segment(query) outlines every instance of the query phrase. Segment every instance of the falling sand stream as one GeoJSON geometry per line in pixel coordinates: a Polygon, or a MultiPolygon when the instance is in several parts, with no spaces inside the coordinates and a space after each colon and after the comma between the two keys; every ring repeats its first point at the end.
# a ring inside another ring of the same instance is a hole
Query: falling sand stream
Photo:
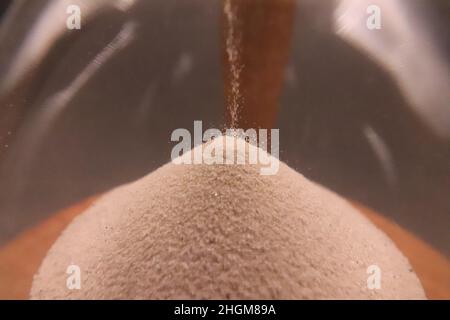
{"type": "Polygon", "coordinates": [[[223,7],[223,28],[222,32],[224,76],[227,126],[233,128],[264,128],[269,129],[273,127],[278,109],[278,102],[284,77],[284,70],[287,64],[291,42],[295,7],[294,1],[290,0],[273,1],[267,0],[256,1],[224,0],[223,7]]]}

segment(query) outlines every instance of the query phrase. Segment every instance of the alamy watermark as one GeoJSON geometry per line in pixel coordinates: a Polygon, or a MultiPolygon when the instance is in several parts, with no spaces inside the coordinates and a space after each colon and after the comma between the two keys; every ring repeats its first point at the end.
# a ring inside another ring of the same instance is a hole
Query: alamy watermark
{"type": "Polygon", "coordinates": [[[66,12],[68,16],[66,20],[66,23],[67,29],[72,30],[80,30],[81,28],[81,10],[79,6],[77,5],[70,5],[66,7],[66,12]]]}
{"type": "Polygon", "coordinates": [[[381,29],[381,9],[379,6],[375,5],[369,5],[366,10],[366,13],[369,15],[366,21],[366,27],[370,30],[377,30],[381,29]]]}
{"type": "Polygon", "coordinates": [[[202,121],[194,121],[194,131],[193,136],[188,129],[180,128],[174,130],[171,135],[171,141],[178,142],[172,149],[171,155],[171,159],[174,164],[204,164],[211,165],[215,164],[224,165],[233,165],[256,164],[260,165],[260,175],[275,175],[279,169],[279,129],[249,129],[245,130],[241,129],[226,129],[224,133],[218,129],[214,128],[210,128],[203,132],[202,121]],[[195,147],[190,154],[193,145],[195,147]],[[270,155],[268,151],[270,145],[270,155]]]}
{"type": "Polygon", "coordinates": [[[66,272],[69,275],[66,280],[66,287],[70,290],[80,290],[81,288],[81,270],[79,266],[74,264],[72,264],[67,267],[66,272]]]}
{"type": "Polygon", "coordinates": [[[381,268],[377,265],[370,265],[367,269],[366,271],[369,276],[367,279],[367,288],[370,290],[377,290],[381,289],[381,277],[382,273],[381,272],[381,268]]]}

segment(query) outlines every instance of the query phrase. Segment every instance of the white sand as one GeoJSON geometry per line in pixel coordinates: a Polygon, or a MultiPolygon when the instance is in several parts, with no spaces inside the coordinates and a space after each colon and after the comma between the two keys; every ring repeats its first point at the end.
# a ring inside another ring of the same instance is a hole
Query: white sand
{"type": "Polygon", "coordinates": [[[388,238],[342,198],[311,182],[281,162],[278,174],[273,176],[260,176],[258,165],[176,165],[169,163],[140,180],[111,191],[83,214],[76,218],[51,248],[34,280],[30,296],[34,299],[238,299],[373,299],[425,299],[421,285],[406,259],[388,238]],[[66,286],[66,269],[71,263],[81,267],[81,290],[69,290],[66,286]],[[369,290],[366,283],[368,276],[366,269],[375,263],[382,269],[381,290],[369,290]]]}

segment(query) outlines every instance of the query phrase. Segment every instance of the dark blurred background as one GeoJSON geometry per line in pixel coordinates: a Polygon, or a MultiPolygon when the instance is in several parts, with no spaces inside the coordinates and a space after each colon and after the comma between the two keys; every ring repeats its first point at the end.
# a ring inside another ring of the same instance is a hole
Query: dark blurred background
{"type": "MultiPolygon", "coordinates": [[[[111,1],[71,1],[82,6],[82,30],[69,32],[64,25],[66,1],[16,0],[0,2],[0,242],[4,242],[57,211],[81,200],[142,176],[170,160],[170,133],[177,128],[191,128],[194,120],[203,120],[204,126],[221,128],[225,120],[225,105],[221,43],[222,2],[197,0],[111,1]]],[[[295,0],[289,57],[285,67],[276,125],[280,130],[281,159],[303,174],[342,195],[371,207],[415,233],[446,255],[450,255],[450,129],[450,102],[447,89],[450,58],[449,1],[396,1],[403,6],[389,8],[384,1],[378,1],[386,16],[405,15],[395,30],[389,19],[383,20],[382,35],[368,33],[361,37],[349,27],[342,32],[335,28],[340,6],[352,8],[352,1],[323,1],[295,0]],[[405,54],[417,49],[416,57],[405,54]],[[416,70],[411,78],[406,71],[416,70]]]]}

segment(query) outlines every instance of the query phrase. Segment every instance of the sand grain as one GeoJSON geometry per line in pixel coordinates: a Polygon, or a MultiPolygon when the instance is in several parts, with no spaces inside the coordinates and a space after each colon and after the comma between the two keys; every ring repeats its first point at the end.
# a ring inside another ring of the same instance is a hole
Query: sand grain
{"type": "Polygon", "coordinates": [[[419,281],[404,257],[388,238],[342,198],[312,182],[281,162],[278,174],[273,176],[260,176],[258,165],[176,165],[169,163],[143,178],[109,192],[83,214],[75,219],[52,247],[34,279],[31,294],[32,299],[312,299],[424,299],[425,295],[419,281]],[[71,264],[78,264],[82,271],[82,290],[67,290],[65,269],[71,264]],[[382,289],[368,290],[366,268],[374,263],[382,269],[382,289]]]}

